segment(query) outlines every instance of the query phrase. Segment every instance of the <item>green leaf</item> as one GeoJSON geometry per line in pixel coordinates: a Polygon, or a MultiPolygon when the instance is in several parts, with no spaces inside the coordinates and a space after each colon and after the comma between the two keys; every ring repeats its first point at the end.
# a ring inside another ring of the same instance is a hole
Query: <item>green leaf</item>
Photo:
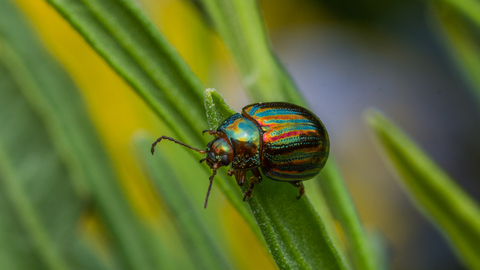
{"type": "Polygon", "coordinates": [[[475,0],[445,0],[441,1],[437,1],[438,4],[447,5],[451,8],[456,10],[458,12],[463,15],[463,17],[467,18],[472,22],[480,29],[480,2],[475,0]]]}
{"type": "Polygon", "coordinates": [[[157,30],[130,0],[87,0],[83,1],[71,0],[46,0],[59,12],[108,63],[147,103],[169,126],[176,134],[177,138],[187,143],[195,145],[205,143],[197,131],[204,129],[206,125],[202,100],[202,93],[205,88],[182,59],[157,30]]]}
{"type": "Polygon", "coordinates": [[[177,231],[196,269],[231,269],[232,267],[227,256],[213,236],[213,232],[206,222],[203,208],[199,207],[193,203],[190,197],[170,167],[167,160],[160,153],[153,156],[146,150],[151,144],[151,139],[142,137],[136,140],[137,151],[141,161],[144,166],[146,173],[152,179],[156,189],[166,203],[177,231]]]}
{"type": "MultiPolygon", "coordinates": [[[[450,53],[454,61],[466,79],[475,91],[478,99],[480,102],[480,76],[478,76],[478,72],[480,69],[480,40],[478,33],[480,28],[474,30],[460,15],[460,14],[448,6],[440,4],[431,5],[435,15],[432,16],[447,48],[448,53],[450,53]]],[[[476,16],[480,17],[480,13],[475,15],[478,15],[476,16]]]]}
{"type": "Polygon", "coordinates": [[[444,172],[417,146],[398,128],[379,112],[369,111],[366,115],[366,119],[385,155],[385,159],[392,165],[405,188],[415,203],[431,220],[450,242],[457,253],[470,269],[480,269],[480,258],[478,254],[480,247],[480,209],[477,203],[466,193],[444,172]]]}
{"type": "Polygon", "coordinates": [[[195,0],[207,14],[214,27],[229,50],[243,79],[242,82],[248,91],[253,100],[258,101],[288,101],[297,104],[303,104],[304,102],[288,74],[279,63],[270,48],[269,42],[265,32],[262,19],[258,11],[258,2],[254,0],[237,0],[227,1],[205,0],[195,0]]]}
{"type": "MultiPolygon", "coordinates": [[[[274,55],[270,48],[258,9],[257,2],[249,0],[218,1],[204,0],[196,1],[206,14],[235,59],[242,76],[243,83],[247,88],[250,97],[256,101],[277,101],[281,100],[291,102],[306,107],[306,103],[297,90],[291,79],[274,55]]],[[[336,193],[336,198],[349,199],[341,204],[336,206],[336,210],[345,213],[340,221],[344,229],[354,233],[349,233],[346,237],[356,237],[348,240],[352,247],[350,251],[355,260],[355,265],[366,267],[364,269],[374,269],[371,259],[367,257],[371,252],[363,234],[363,229],[347,190],[343,188],[330,189],[333,185],[326,185],[323,189],[325,193],[336,193]]],[[[327,224],[327,227],[333,227],[333,224],[327,224]]],[[[332,159],[327,163],[333,163],[332,159]]]]}
{"type": "Polygon", "coordinates": [[[210,130],[216,130],[224,120],[233,115],[237,113],[230,107],[228,105],[220,94],[216,90],[212,88],[207,88],[204,93],[204,101],[207,115],[207,119],[209,126],[210,130]]]}
{"type": "Polygon", "coordinates": [[[28,103],[19,90],[19,82],[15,80],[8,62],[5,58],[5,43],[2,42],[0,61],[0,125],[2,132],[0,132],[0,214],[2,218],[0,225],[0,264],[2,268],[15,269],[66,269],[69,264],[63,256],[69,251],[62,249],[67,248],[75,229],[75,225],[80,213],[81,205],[67,171],[65,163],[54,149],[52,140],[44,127],[44,123],[28,103]]]}
{"type": "Polygon", "coordinates": [[[345,265],[346,269],[353,269],[350,259],[347,255],[347,251],[345,245],[345,240],[344,233],[340,232],[341,228],[339,222],[333,218],[332,214],[326,201],[321,190],[319,176],[311,180],[303,182],[306,190],[308,190],[308,199],[314,208],[317,213],[321,218],[325,226],[328,235],[332,243],[345,265]]]}
{"type": "Polygon", "coordinates": [[[350,196],[344,180],[337,166],[330,160],[323,170],[322,176],[319,182],[322,193],[331,211],[334,218],[339,221],[346,238],[350,252],[352,261],[355,269],[378,269],[380,265],[376,265],[374,251],[364,230],[356,209],[350,196]]]}
{"type": "MultiPolygon", "coordinates": [[[[112,169],[108,158],[89,118],[81,96],[70,78],[48,54],[33,36],[28,28],[7,0],[0,0],[0,31],[2,50],[6,52],[3,59],[8,66],[18,89],[29,103],[31,107],[42,119],[42,127],[52,139],[50,149],[56,149],[66,164],[70,177],[56,175],[51,181],[64,181],[57,188],[61,188],[70,179],[74,179],[76,189],[84,201],[83,204],[92,204],[97,208],[104,223],[112,237],[116,251],[122,265],[133,269],[148,269],[153,268],[153,256],[146,247],[145,240],[145,229],[133,213],[118,184],[116,176],[112,169]]],[[[52,154],[37,152],[43,150],[34,147],[45,147],[45,143],[29,144],[37,141],[37,131],[30,131],[24,127],[17,126],[17,131],[12,126],[12,132],[17,132],[29,137],[17,136],[23,139],[20,145],[24,144],[33,155],[41,154],[46,163],[52,154]]],[[[48,193],[53,201],[53,194],[76,198],[66,190],[48,193]]],[[[10,111],[3,111],[2,116],[10,120],[15,113],[15,108],[9,108],[10,111]]],[[[67,203],[58,200],[52,202],[57,207],[52,207],[53,210],[67,203]]],[[[65,173],[62,168],[50,168],[57,173],[65,173]]],[[[48,228],[55,231],[61,229],[54,226],[48,228]]],[[[11,152],[4,152],[7,157],[15,154],[11,152]]],[[[49,218],[48,214],[41,214],[42,217],[49,218]]],[[[39,123],[30,126],[38,128],[39,123]]],[[[46,183],[43,188],[52,186],[46,183]]],[[[32,166],[38,165],[32,160],[32,166]]],[[[19,125],[24,120],[17,120],[19,125]]],[[[30,161],[26,156],[24,162],[30,161]]],[[[8,98],[1,101],[8,102],[8,98]]],[[[2,133],[8,136],[7,131],[2,133]]],[[[13,162],[11,166],[17,165],[13,162]]]]}
{"type": "MultiPolygon", "coordinates": [[[[145,101],[151,108],[168,126],[175,133],[176,139],[191,145],[207,145],[206,137],[201,137],[201,132],[207,126],[202,94],[205,88],[174,49],[168,43],[164,38],[130,0],[46,0],[58,11],[107,62],[145,101]]],[[[238,191],[234,190],[224,176],[219,176],[225,181],[217,181],[218,186],[255,232],[255,221],[237,195],[238,191]]]]}
{"type": "MultiPolygon", "coordinates": [[[[323,223],[306,198],[296,199],[299,191],[286,183],[280,183],[267,179],[256,186],[252,197],[247,200],[250,207],[264,236],[266,242],[278,266],[282,269],[345,269],[343,263],[328,237],[323,223]]],[[[221,119],[232,111],[215,90],[210,90],[209,95],[206,95],[206,104],[212,104],[206,108],[211,125],[218,125],[217,119],[221,119]],[[223,117],[215,118],[218,114],[223,117]]],[[[247,184],[242,189],[246,192],[247,184]]]]}

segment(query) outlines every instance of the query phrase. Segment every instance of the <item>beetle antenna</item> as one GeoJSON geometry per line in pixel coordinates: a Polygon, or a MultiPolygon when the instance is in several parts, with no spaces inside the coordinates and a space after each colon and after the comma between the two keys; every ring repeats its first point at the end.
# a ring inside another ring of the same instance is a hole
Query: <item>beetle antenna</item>
{"type": "Polygon", "coordinates": [[[213,166],[213,173],[209,178],[210,181],[204,205],[204,209],[208,208],[207,207],[209,195],[212,187],[213,181],[213,179],[216,174],[217,167],[217,163],[216,162],[213,166]]]}
{"type": "Polygon", "coordinates": [[[178,141],[170,137],[165,136],[161,136],[163,137],[159,137],[152,145],[151,150],[152,156],[154,153],[154,149],[158,142],[159,143],[162,139],[166,139],[169,140],[186,147],[196,151],[202,154],[205,154],[206,152],[207,151],[197,149],[197,148],[192,147],[188,145],[178,141]]]}

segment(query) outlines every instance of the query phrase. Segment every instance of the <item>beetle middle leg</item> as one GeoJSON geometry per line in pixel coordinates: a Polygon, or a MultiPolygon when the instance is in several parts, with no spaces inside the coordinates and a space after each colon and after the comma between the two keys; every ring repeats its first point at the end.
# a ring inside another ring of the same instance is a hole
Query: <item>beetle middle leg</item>
{"type": "Polygon", "coordinates": [[[246,180],[246,173],[248,172],[244,171],[234,170],[233,173],[235,176],[236,181],[239,186],[243,186],[246,180]]]}
{"type": "Polygon", "coordinates": [[[255,185],[256,184],[261,182],[262,181],[262,177],[260,172],[258,168],[254,169],[253,168],[252,172],[254,176],[249,179],[250,184],[248,189],[244,196],[243,201],[246,201],[246,199],[251,197],[252,195],[253,189],[255,185]]]}
{"type": "Polygon", "coordinates": [[[300,181],[297,181],[293,182],[287,182],[293,185],[298,188],[300,188],[299,192],[299,196],[297,196],[297,199],[300,199],[305,193],[305,189],[303,184],[304,183],[300,181]]]}

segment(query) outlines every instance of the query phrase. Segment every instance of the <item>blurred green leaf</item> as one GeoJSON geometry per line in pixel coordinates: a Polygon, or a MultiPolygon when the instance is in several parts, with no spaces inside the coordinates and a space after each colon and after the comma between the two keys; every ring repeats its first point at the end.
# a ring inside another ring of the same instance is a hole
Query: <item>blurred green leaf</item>
{"type": "MultiPolygon", "coordinates": [[[[145,101],[152,109],[169,127],[175,133],[176,139],[191,145],[206,145],[206,137],[202,137],[201,132],[207,125],[205,118],[205,109],[202,101],[204,88],[202,84],[183,60],[151,23],[137,8],[131,0],[88,0],[84,1],[68,0],[45,0],[57,10],[108,63],[145,101]]],[[[251,227],[255,230],[255,222],[245,206],[237,196],[238,190],[232,188],[225,176],[218,176],[224,181],[216,181],[222,191],[251,227]]],[[[209,169],[204,165],[205,170],[209,169]]]]}
{"type": "Polygon", "coordinates": [[[450,242],[458,254],[470,269],[480,269],[480,257],[477,253],[480,249],[480,209],[477,203],[466,193],[444,172],[432,161],[408,138],[393,124],[379,112],[371,111],[366,114],[366,119],[388,160],[399,175],[406,189],[415,203],[432,221],[450,242]]]}
{"type": "MultiPolygon", "coordinates": [[[[296,200],[298,190],[285,183],[280,183],[267,179],[255,187],[252,198],[247,200],[262,231],[266,242],[278,266],[282,269],[296,268],[309,269],[345,269],[344,265],[328,236],[321,220],[306,198],[296,200]]],[[[206,108],[210,123],[214,126],[218,126],[220,120],[233,112],[218,93],[212,89],[206,97],[206,104],[212,104],[206,108]]],[[[242,188],[244,192],[248,189],[247,184],[242,188]]]]}
{"type": "MultiPolygon", "coordinates": [[[[431,4],[434,14],[433,18],[444,42],[447,46],[449,52],[464,76],[467,82],[469,82],[476,93],[478,99],[480,102],[480,78],[479,74],[480,66],[480,27],[475,31],[465,20],[459,13],[443,4],[431,4]]],[[[478,16],[480,19],[480,10],[478,16]]]]}
{"type": "Polygon", "coordinates": [[[153,157],[146,149],[151,145],[151,140],[143,137],[136,140],[137,151],[140,159],[144,165],[146,173],[152,180],[157,190],[167,205],[176,229],[187,250],[189,257],[193,262],[195,269],[231,269],[232,267],[225,253],[213,236],[212,228],[209,227],[205,220],[204,210],[193,203],[191,199],[179,180],[170,167],[167,160],[159,153],[153,157]],[[200,214],[199,210],[203,211],[200,214]]]}
{"type": "Polygon", "coordinates": [[[251,97],[256,101],[288,101],[300,105],[304,103],[293,82],[288,75],[271,50],[270,46],[263,23],[262,18],[258,12],[258,2],[254,0],[238,0],[226,1],[204,0],[196,0],[197,5],[205,11],[222,40],[230,51],[241,74],[242,82],[247,89],[251,97]]]}
{"type": "Polygon", "coordinates": [[[129,83],[132,87],[176,134],[177,138],[193,145],[202,145],[205,141],[198,135],[198,131],[205,129],[204,109],[202,99],[202,93],[205,88],[183,60],[158,31],[130,0],[88,0],[84,1],[68,0],[46,0],[64,17],[125,81],[129,83]]]}
{"type": "MultiPolygon", "coordinates": [[[[111,235],[117,252],[116,257],[121,262],[120,266],[135,269],[149,269],[154,266],[153,257],[145,241],[148,235],[145,229],[132,211],[121,190],[102,145],[89,118],[81,96],[70,78],[48,54],[34,37],[27,26],[11,4],[5,0],[0,0],[0,35],[2,39],[2,49],[5,53],[3,58],[11,71],[11,75],[17,84],[17,90],[21,92],[32,108],[42,119],[43,127],[50,137],[52,145],[48,147],[53,152],[55,148],[64,161],[71,177],[57,175],[58,179],[52,177],[51,181],[67,181],[73,179],[77,191],[86,205],[97,207],[104,224],[111,235]]],[[[28,154],[22,162],[30,162],[29,155],[37,155],[36,151],[43,150],[35,148],[36,144],[30,147],[30,142],[35,142],[37,138],[37,132],[18,126],[16,131],[12,128],[12,132],[29,135],[16,145],[28,145],[25,149],[28,154]]],[[[66,190],[49,193],[48,201],[56,206],[50,209],[70,204],[60,200],[55,200],[54,194],[59,194],[76,198],[66,190]]],[[[1,115],[10,119],[15,112],[11,108],[12,112],[4,111],[1,115]]],[[[41,188],[35,186],[40,192],[43,188],[52,187],[46,182],[41,188]]],[[[47,162],[52,154],[44,153],[43,158],[47,162]]],[[[49,228],[55,231],[62,229],[52,224],[49,228]]],[[[16,153],[8,151],[8,156],[14,157],[16,153]]],[[[17,125],[26,120],[19,118],[17,125]]],[[[45,143],[39,143],[38,147],[45,147],[45,143]]],[[[62,172],[62,168],[51,168],[62,172]]],[[[31,166],[38,166],[33,160],[31,166]]],[[[38,128],[38,124],[28,124],[38,128]]],[[[6,129],[2,123],[2,131],[6,129]]],[[[41,214],[47,218],[51,216],[41,214]]],[[[8,102],[7,98],[1,101],[8,102]]],[[[63,188],[59,183],[58,188],[63,188]]]]}
{"type": "Polygon", "coordinates": [[[339,221],[348,243],[348,248],[355,269],[377,269],[380,267],[376,262],[376,257],[369,240],[363,228],[362,224],[358,215],[352,199],[350,196],[344,180],[337,166],[330,160],[325,167],[321,176],[320,185],[322,193],[331,211],[334,218],[339,221]]]}
{"type": "Polygon", "coordinates": [[[74,239],[75,226],[81,212],[81,205],[67,170],[67,166],[58,153],[54,150],[53,143],[42,121],[19,90],[21,82],[17,81],[5,54],[6,44],[1,40],[0,63],[0,125],[2,132],[0,132],[0,214],[2,218],[0,225],[0,265],[5,269],[66,269],[69,264],[64,258],[70,251],[69,246],[74,239]]]}
{"type": "Polygon", "coordinates": [[[444,0],[442,1],[437,1],[432,3],[436,4],[440,4],[444,3],[444,4],[449,6],[459,12],[464,17],[468,19],[473,23],[475,24],[478,29],[480,29],[480,1],[474,0],[444,0]]]}

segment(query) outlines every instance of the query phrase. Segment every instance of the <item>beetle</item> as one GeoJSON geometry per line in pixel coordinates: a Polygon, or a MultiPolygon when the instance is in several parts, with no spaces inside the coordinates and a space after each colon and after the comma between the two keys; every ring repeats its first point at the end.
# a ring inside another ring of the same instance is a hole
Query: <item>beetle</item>
{"type": "Polygon", "coordinates": [[[323,124],[317,116],[305,108],[286,102],[253,103],[243,108],[241,113],[237,113],[224,120],[216,130],[204,130],[202,134],[207,133],[216,137],[206,145],[206,150],[200,150],[166,136],[159,137],[152,145],[151,151],[153,155],[155,146],[164,138],[206,155],[200,162],[206,161],[212,172],[204,206],[206,208],[214,177],[219,167],[231,165],[227,173],[230,176],[234,175],[238,185],[243,186],[246,181],[247,172],[252,170],[253,176],[249,180],[249,188],[245,194],[243,200],[251,197],[254,186],[262,181],[261,169],[264,176],[276,181],[287,182],[299,188],[298,200],[305,192],[302,181],[310,179],[319,173],[326,163],[329,153],[329,136],[323,124]]]}

